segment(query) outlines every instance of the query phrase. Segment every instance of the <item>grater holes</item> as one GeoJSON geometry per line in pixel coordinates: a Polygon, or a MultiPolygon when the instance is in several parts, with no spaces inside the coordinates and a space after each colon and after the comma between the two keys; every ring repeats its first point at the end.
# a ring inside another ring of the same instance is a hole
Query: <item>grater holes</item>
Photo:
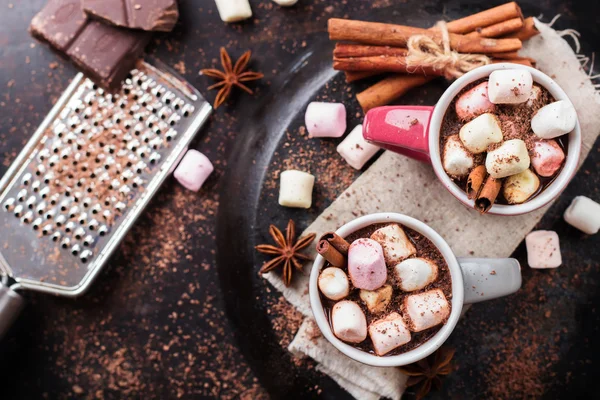
{"type": "Polygon", "coordinates": [[[6,200],[3,206],[6,211],[10,211],[14,208],[15,200],[14,198],[10,198],[6,200]]]}
{"type": "MultiPolygon", "coordinates": [[[[24,186],[28,186],[31,182],[32,176],[30,173],[28,173],[24,175],[22,179],[22,183],[24,186]]],[[[36,171],[37,174],[40,171],[36,171]]]]}
{"type": "Polygon", "coordinates": [[[67,233],[71,233],[75,227],[75,224],[72,222],[68,222],[65,226],[65,232],[67,233]]]}
{"type": "Polygon", "coordinates": [[[27,196],[27,190],[23,189],[24,190],[19,191],[17,195],[17,198],[19,202],[23,202],[25,199],[26,194],[27,196]]]}
{"type": "Polygon", "coordinates": [[[23,206],[21,205],[17,205],[14,209],[14,213],[15,217],[20,218],[23,214],[23,206]]]}
{"type": "Polygon", "coordinates": [[[60,239],[61,235],[60,232],[55,232],[52,236],[52,238],[51,236],[52,241],[56,242],[60,239]]]}
{"type": "Polygon", "coordinates": [[[42,225],[42,219],[40,218],[38,218],[33,221],[32,228],[36,231],[38,231],[40,228],[41,223],[42,225]]]}
{"type": "Polygon", "coordinates": [[[86,247],[88,247],[92,245],[94,241],[94,240],[93,236],[89,235],[87,235],[83,240],[83,245],[86,247]]]}
{"type": "Polygon", "coordinates": [[[87,250],[86,250],[81,253],[80,259],[83,264],[87,263],[92,256],[93,254],[91,251],[87,250]]]}
{"type": "Polygon", "coordinates": [[[108,233],[108,228],[104,225],[99,228],[98,231],[99,236],[103,237],[104,236],[108,233]]]}
{"type": "Polygon", "coordinates": [[[63,249],[67,249],[69,247],[70,243],[70,239],[68,238],[64,238],[61,242],[61,246],[63,249]]]}
{"type": "Polygon", "coordinates": [[[30,212],[28,212],[23,216],[22,221],[23,223],[27,224],[31,223],[33,218],[33,214],[30,212]]]}

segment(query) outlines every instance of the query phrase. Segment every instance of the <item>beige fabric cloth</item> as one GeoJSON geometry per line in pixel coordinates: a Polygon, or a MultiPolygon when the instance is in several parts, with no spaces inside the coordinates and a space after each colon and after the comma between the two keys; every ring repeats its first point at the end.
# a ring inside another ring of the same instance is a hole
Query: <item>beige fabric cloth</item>
{"type": "MultiPolygon", "coordinates": [[[[438,181],[430,166],[390,152],[386,152],[365,172],[307,228],[306,232],[316,232],[318,236],[324,232],[333,230],[356,217],[355,213],[362,215],[383,211],[404,213],[424,221],[444,237],[458,256],[508,257],[542,217],[548,206],[524,216],[506,217],[487,215],[481,216],[476,211],[463,207],[438,181]]],[[[405,378],[397,369],[369,367],[347,358],[322,337],[314,338],[308,291],[308,270],[305,275],[297,277],[292,287],[286,288],[278,276],[271,274],[265,276],[285,297],[307,317],[288,349],[296,354],[307,355],[319,362],[322,371],[328,374],[357,399],[374,399],[383,396],[398,400],[403,393],[405,378]]],[[[538,68],[555,79],[570,97],[578,113],[583,134],[582,163],[600,132],[600,98],[588,76],[584,73],[576,56],[568,43],[552,28],[536,21],[541,34],[526,43],[521,53],[536,59],[538,68]]]]}

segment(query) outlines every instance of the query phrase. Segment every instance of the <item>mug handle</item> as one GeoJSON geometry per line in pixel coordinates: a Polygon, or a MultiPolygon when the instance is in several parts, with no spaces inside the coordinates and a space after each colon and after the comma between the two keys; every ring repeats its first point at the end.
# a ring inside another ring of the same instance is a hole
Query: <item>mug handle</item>
{"type": "Polygon", "coordinates": [[[505,296],[516,292],[521,286],[522,281],[520,264],[515,258],[457,258],[462,271],[464,286],[464,304],[470,304],[505,296]]]}
{"type": "Polygon", "coordinates": [[[385,106],[371,109],[366,114],[363,124],[363,137],[368,141],[378,146],[407,156],[414,159],[425,162],[430,163],[428,141],[430,120],[434,110],[434,106],[385,106]]]}

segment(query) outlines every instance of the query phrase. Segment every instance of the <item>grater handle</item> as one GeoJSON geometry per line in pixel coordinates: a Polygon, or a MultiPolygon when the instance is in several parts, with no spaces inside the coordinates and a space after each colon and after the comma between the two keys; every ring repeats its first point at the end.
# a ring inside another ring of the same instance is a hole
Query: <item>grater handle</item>
{"type": "Polygon", "coordinates": [[[1,340],[18,316],[24,307],[25,303],[24,298],[14,290],[0,282],[0,340],[1,340]]]}

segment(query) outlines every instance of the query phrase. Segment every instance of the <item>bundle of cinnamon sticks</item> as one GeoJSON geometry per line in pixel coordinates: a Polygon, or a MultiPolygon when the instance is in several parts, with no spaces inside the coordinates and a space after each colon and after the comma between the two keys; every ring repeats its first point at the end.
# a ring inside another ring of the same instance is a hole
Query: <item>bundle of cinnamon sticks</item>
{"type": "MultiPolygon", "coordinates": [[[[438,76],[444,75],[444,71],[427,65],[407,65],[407,41],[415,35],[424,35],[441,44],[443,35],[438,28],[424,29],[400,25],[331,18],[328,23],[329,38],[337,42],[333,54],[333,69],[345,71],[347,83],[378,75],[388,74],[379,82],[357,95],[357,99],[365,112],[374,107],[388,104],[413,88],[423,85],[438,76]]],[[[446,23],[450,48],[456,52],[487,55],[494,62],[511,62],[535,67],[535,60],[517,55],[522,42],[538,34],[532,17],[524,18],[520,8],[515,1],[488,10],[446,23]]]]}

